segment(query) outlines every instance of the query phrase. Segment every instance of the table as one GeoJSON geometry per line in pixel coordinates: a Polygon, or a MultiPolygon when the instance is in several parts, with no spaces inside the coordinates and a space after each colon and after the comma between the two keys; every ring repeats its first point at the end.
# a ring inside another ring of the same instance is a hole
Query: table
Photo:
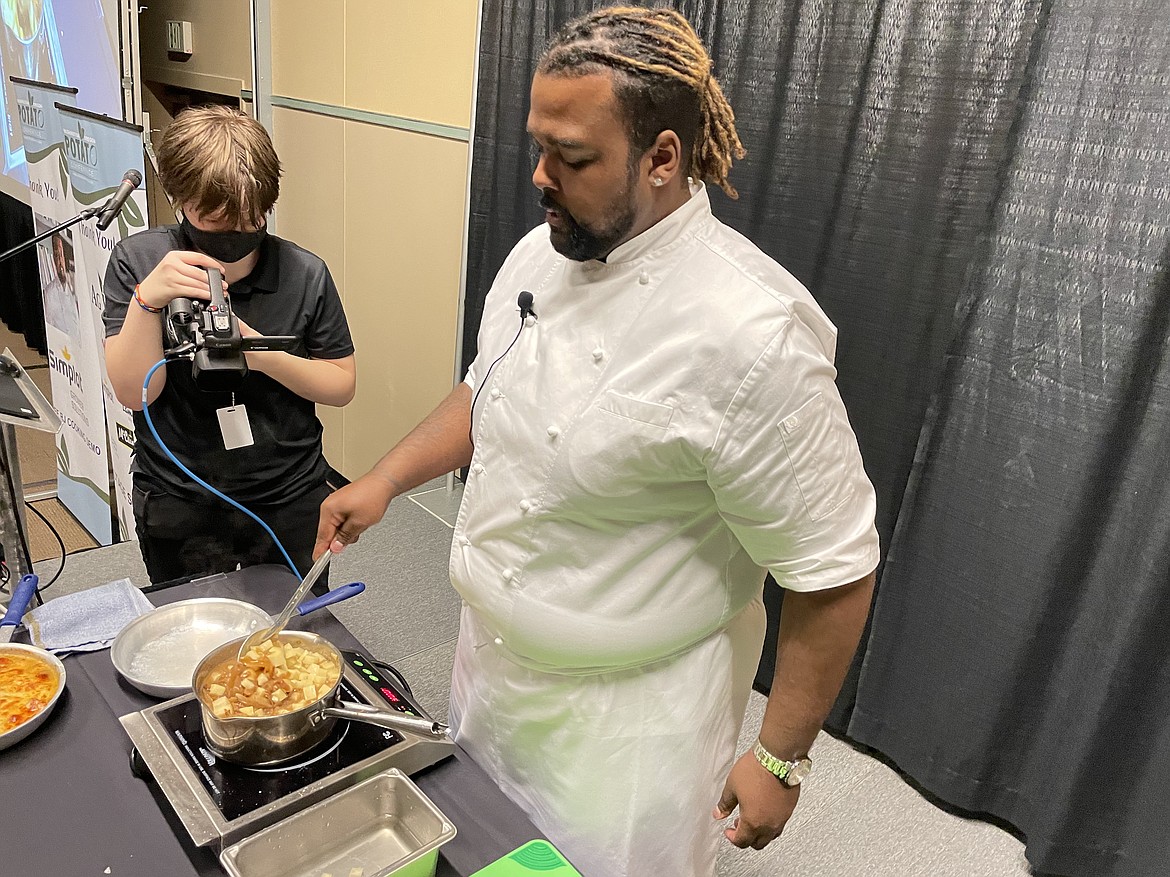
{"type": "MultiPolygon", "coordinates": [[[[67,688],[49,719],[26,740],[0,753],[0,847],[5,861],[22,873],[75,877],[191,877],[197,875],[223,876],[215,850],[196,848],[156,787],[132,776],[129,764],[130,742],[117,717],[158,703],[123,681],[113,667],[107,650],[66,657],[67,688]]],[[[453,757],[416,775],[413,780],[457,828],[458,835],[440,850],[439,877],[466,877],[522,844],[543,836],[461,748],[453,757]]],[[[281,566],[260,566],[147,593],[155,606],[197,596],[215,596],[247,600],[275,615],[296,587],[296,579],[281,566]]],[[[321,634],[340,648],[361,648],[361,644],[325,609],[289,625],[321,634]]]]}

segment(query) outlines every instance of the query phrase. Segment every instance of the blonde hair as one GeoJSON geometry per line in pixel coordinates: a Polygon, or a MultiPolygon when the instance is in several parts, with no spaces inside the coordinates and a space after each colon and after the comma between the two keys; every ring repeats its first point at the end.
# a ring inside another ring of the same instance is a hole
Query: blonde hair
{"type": "Polygon", "coordinates": [[[260,123],[234,108],[216,105],[188,109],[179,114],[167,129],[157,152],[159,175],[164,188],[178,206],[193,205],[203,216],[216,215],[236,225],[245,223],[256,228],[264,224],[266,215],[278,198],[281,167],[270,137],[260,123]]]}
{"type": "Polygon", "coordinates": [[[689,21],[675,10],[663,8],[613,7],[593,11],[566,24],[551,41],[537,68],[540,73],[586,75],[607,67],[616,73],[614,90],[626,118],[631,143],[640,150],[648,149],[662,130],[673,129],[682,142],[689,175],[717,185],[732,199],[739,195],[727,179],[733,162],[747,155],[736,131],[734,114],[712,72],[713,62],[689,21]]]}

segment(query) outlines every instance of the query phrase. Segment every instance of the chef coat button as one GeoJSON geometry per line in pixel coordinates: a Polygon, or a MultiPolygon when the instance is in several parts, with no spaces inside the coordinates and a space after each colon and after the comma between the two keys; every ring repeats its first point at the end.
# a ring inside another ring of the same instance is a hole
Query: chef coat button
{"type": "Polygon", "coordinates": [[[595,361],[600,361],[604,355],[604,350],[600,347],[596,347],[592,352],[592,356],[595,361]]]}
{"type": "Polygon", "coordinates": [[[495,637],[493,641],[496,646],[502,646],[503,642],[502,638],[498,637],[495,637]]]}
{"type": "Polygon", "coordinates": [[[482,475],[485,471],[485,467],[480,463],[476,463],[472,467],[473,472],[478,475],[482,475]]]}
{"type": "Polygon", "coordinates": [[[464,547],[470,546],[471,540],[465,536],[461,536],[459,539],[460,544],[464,547]]]}
{"type": "Polygon", "coordinates": [[[505,568],[502,572],[502,576],[505,581],[511,581],[515,576],[515,570],[512,568],[505,568]]]}
{"type": "Polygon", "coordinates": [[[786,432],[790,433],[798,427],[799,423],[799,419],[795,415],[787,418],[783,421],[783,426],[786,432]]]}
{"type": "Polygon", "coordinates": [[[548,435],[552,438],[556,438],[560,433],[560,429],[555,424],[549,426],[546,431],[548,435]]]}
{"type": "Polygon", "coordinates": [[[519,507],[521,511],[527,513],[532,508],[532,504],[529,500],[525,499],[519,502],[519,507]]]}
{"type": "Polygon", "coordinates": [[[647,285],[650,279],[649,275],[646,271],[642,271],[639,275],[638,282],[642,285],[647,285]]]}
{"type": "Polygon", "coordinates": [[[536,316],[532,314],[527,314],[525,318],[525,326],[532,327],[537,321],[536,316]]]}
{"type": "Polygon", "coordinates": [[[501,390],[497,387],[493,387],[490,391],[490,397],[493,399],[498,399],[503,395],[501,390]]]}

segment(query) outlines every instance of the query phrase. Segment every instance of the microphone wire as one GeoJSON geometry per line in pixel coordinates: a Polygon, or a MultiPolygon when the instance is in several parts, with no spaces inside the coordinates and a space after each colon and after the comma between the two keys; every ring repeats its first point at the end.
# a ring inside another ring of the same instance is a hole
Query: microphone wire
{"type": "Polygon", "coordinates": [[[521,307],[520,316],[520,325],[515,336],[504,352],[491,363],[472,400],[469,417],[469,430],[468,434],[469,442],[474,446],[473,434],[474,430],[474,412],[476,403],[480,394],[486,385],[493,369],[510,351],[518,340],[525,326],[526,313],[525,309],[521,307]]]}
{"type": "Polygon", "coordinates": [[[168,360],[165,357],[150,368],[144,379],[142,397],[143,406],[142,410],[150,432],[166,455],[182,472],[203,488],[256,521],[271,537],[287,564],[298,580],[304,579],[272,528],[253,512],[200,478],[178,459],[161,438],[153,423],[147,399],[149,383],[153,375],[158,369],[166,364],[168,360]]]}

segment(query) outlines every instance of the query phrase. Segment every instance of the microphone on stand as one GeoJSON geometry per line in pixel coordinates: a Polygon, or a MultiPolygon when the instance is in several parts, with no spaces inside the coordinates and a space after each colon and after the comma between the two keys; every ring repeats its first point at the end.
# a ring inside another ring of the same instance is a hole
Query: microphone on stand
{"type": "Polygon", "coordinates": [[[130,196],[142,183],[142,174],[135,169],[129,169],[124,174],[120,185],[114,194],[101,209],[95,226],[100,230],[106,230],[119,213],[130,196]]]}

